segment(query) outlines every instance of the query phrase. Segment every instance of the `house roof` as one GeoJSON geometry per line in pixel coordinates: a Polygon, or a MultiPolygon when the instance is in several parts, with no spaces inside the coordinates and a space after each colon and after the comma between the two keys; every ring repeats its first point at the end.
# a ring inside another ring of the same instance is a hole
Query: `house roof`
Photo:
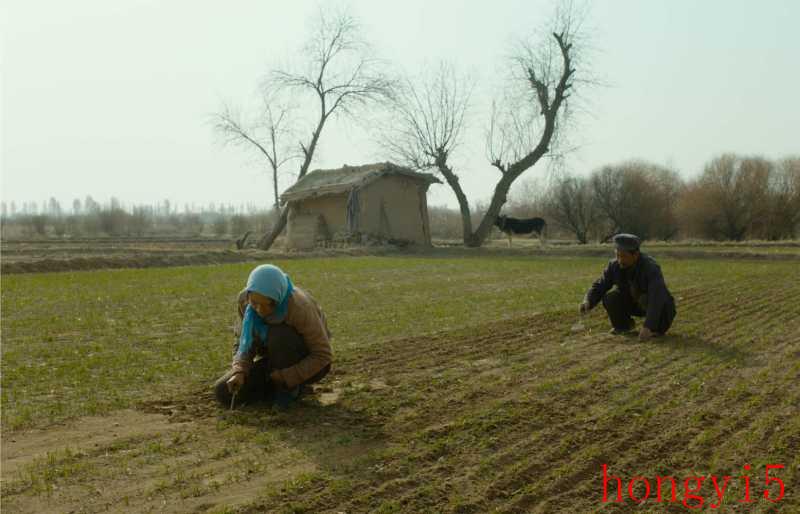
{"type": "Polygon", "coordinates": [[[416,172],[408,168],[402,167],[389,162],[384,162],[358,166],[345,166],[338,169],[317,169],[309,173],[283,193],[280,198],[282,203],[295,201],[313,197],[345,193],[354,188],[362,187],[384,176],[391,175],[401,175],[428,184],[442,182],[431,174],[416,172]]]}

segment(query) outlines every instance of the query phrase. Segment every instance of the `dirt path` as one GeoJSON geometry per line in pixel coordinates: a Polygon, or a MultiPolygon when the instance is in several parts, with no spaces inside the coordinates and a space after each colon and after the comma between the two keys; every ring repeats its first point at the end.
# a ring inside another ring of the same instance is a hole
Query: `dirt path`
{"type": "Polygon", "coordinates": [[[107,448],[119,440],[134,439],[146,439],[169,434],[183,430],[191,430],[190,423],[172,423],[167,416],[147,413],[133,410],[122,410],[111,416],[100,416],[83,418],[61,426],[53,427],[47,430],[37,429],[19,433],[2,440],[2,478],[5,482],[21,468],[31,464],[34,460],[46,458],[48,453],[54,453],[68,449],[79,454],[87,454],[99,448],[107,448]]]}
{"type": "Polygon", "coordinates": [[[19,435],[4,448],[3,477],[3,511],[9,512],[202,512],[223,506],[232,507],[247,502],[268,484],[285,481],[317,469],[314,462],[288,447],[274,447],[270,452],[271,465],[263,469],[248,460],[248,453],[263,454],[257,446],[225,441],[212,428],[194,423],[171,423],[167,416],[122,410],[108,417],[83,419],[72,425],[38,433],[19,435]],[[50,475],[57,475],[63,484],[49,489],[42,483],[50,475]]]}
{"type": "Polygon", "coordinates": [[[117,411],[105,416],[93,416],[46,428],[12,433],[2,440],[2,492],[4,512],[88,512],[227,512],[248,504],[263,491],[272,487],[283,490],[323,467],[329,468],[366,452],[376,444],[376,440],[356,438],[358,418],[338,405],[342,391],[327,385],[304,399],[304,408],[291,414],[276,414],[262,406],[250,406],[231,412],[216,406],[209,391],[184,391],[171,398],[142,401],[136,408],[117,411]],[[323,440],[324,455],[314,443],[323,440]]]}

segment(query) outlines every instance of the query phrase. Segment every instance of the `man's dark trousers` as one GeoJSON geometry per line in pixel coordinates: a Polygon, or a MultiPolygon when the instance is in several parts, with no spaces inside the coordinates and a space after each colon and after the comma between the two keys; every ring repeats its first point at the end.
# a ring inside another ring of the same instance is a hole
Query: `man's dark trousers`
{"type": "MultiPolygon", "coordinates": [[[[634,325],[634,321],[631,316],[643,317],[646,316],[646,311],[634,301],[631,295],[615,288],[604,295],[602,299],[603,305],[607,312],[610,322],[615,329],[623,331],[632,329],[634,325]]],[[[676,308],[673,302],[666,302],[661,312],[654,332],[664,334],[670,327],[676,315],[676,308]]]]}

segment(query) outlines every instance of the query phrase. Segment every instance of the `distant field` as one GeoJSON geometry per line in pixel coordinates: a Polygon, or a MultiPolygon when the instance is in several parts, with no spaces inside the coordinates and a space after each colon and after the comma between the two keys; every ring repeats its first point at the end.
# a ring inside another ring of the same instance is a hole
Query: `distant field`
{"type": "MultiPolygon", "coordinates": [[[[770,473],[785,483],[785,496],[776,506],[783,512],[800,512],[800,267],[796,260],[724,260],[663,257],[660,261],[680,311],[671,336],[651,343],[609,336],[601,307],[591,313],[586,332],[572,334],[578,303],[607,258],[502,254],[491,249],[476,254],[292,259],[276,262],[319,299],[329,317],[336,355],[334,371],[300,407],[279,415],[253,405],[232,413],[214,406],[207,387],[229,365],[234,298],[254,263],[2,276],[2,491],[3,511],[275,512],[550,512],[637,511],[626,487],[633,476],[673,475],[678,480],[677,503],[644,503],[639,512],[686,512],[684,480],[693,476],[732,475],[724,497],[723,512],[770,512],[774,506],[763,497],[766,463],[785,466],[770,473]],[[602,463],[624,480],[624,505],[602,504],[602,463]],[[745,496],[742,474],[752,476],[752,504],[737,503],[745,496]]],[[[699,489],[706,509],[717,498],[710,477],[699,489]]],[[[639,481],[633,493],[644,496],[644,485],[639,481]]]]}
{"type": "MultiPolygon", "coordinates": [[[[537,256],[541,257],[572,256],[607,256],[613,253],[611,245],[594,243],[582,245],[566,240],[549,240],[544,245],[536,238],[515,238],[510,249],[506,237],[495,234],[481,249],[464,248],[462,242],[457,240],[434,240],[434,248],[418,247],[397,248],[392,246],[318,248],[312,252],[298,252],[286,250],[283,239],[279,238],[268,253],[252,248],[237,250],[233,239],[197,238],[121,238],[31,239],[1,240],[0,245],[0,262],[3,274],[108,269],[162,267],[249,262],[279,258],[336,257],[352,255],[375,255],[456,257],[482,255],[488,257],[537,256]]],[[[658,257],[669,258],[755,258],[769,260],[800,260],[800,241],[759,241],[737,242],[682,241],[678,242],[647,242],[644,250],[658,257]]]]}

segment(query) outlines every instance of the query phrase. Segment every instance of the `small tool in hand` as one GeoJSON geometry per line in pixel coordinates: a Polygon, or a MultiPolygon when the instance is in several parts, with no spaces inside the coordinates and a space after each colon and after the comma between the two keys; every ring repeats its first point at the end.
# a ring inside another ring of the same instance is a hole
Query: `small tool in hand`
{"type": "Polygon", "coordinates": [[[234,409],[235,401],[238,391],[238,390],[232,393],[230,408],[230,410],[232,410],[234,409]]]}

